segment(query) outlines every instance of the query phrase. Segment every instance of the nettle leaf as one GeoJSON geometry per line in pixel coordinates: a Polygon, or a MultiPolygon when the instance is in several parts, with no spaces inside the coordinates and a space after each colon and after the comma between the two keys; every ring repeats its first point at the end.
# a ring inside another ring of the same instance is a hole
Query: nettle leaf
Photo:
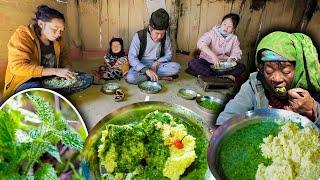
{"type": "Polygon", "coordinates": [[[0,178],[1,176],[2,178],[1,173],[3,173],[9,176],[10,174],[18,172],[21,165],[22,164],[28,159],[28,154],[26,153],[28,150],[30,146],[27,146],[31,143],[24,143],[12,142],[11,142],[9,147],[8,145],[5,149],[1,149],[0,153],[2,156],[2,163],[0,170],[0,178]]]}
{"type": "Polygon", "coordinates": [[[85,126],[81,126],[78,130],[78,132],[80,135],[83,141],[85,141],[87,137],[87,133],[84,127],[85,126]]]}
{"type": "Polygon", "coordinates": [[[67,146],[80,151],[82,150],[84,142],[83,141],[80,135],[72,130],[73,129],[67,128],[63,131],[61,131],[61,139],[62,143],[66,145],[67,146]]]}
{"type": "Polygon", "coordinates": [[[0,176],[2,173],[1,172],[7,169],[8,165],[7,163],[0,161],[0,176]]]}
{"type": "Polygon", "coordinates": [[[32,101],[35,106],[36,106],[37,114],[39,117],[44,123],[53,124],[55,120],[54,112],[52,106],[50,106],[48,102],[46,102],[43,98],[36,96],[27,94],[28,98],[32,101]]]}
{"type": "Polygon", "coordinates": [[[23,146],[23,145],[17,142],[1,142],[0,145],[0,159],[12,160],[17,159],[24,153],[20,151],[23,146]]]}
{"type": "Polygon", "coordinates": [[[0,110],[0,143],[2,143],[13,142],[14,140],[16,127],[14,122],[10,120],[8,113],[4,112],[5,111],[0,110]]]}
{"type": "Polygon", "coordinates": [[[8,174],[7,173],[5,174],[0,173],[0,175],[3,179],[10,180],[14,180],[21,179],[21,176],[16,172],[8,174]]]}
{"type": "MultiPolygon", "coordinates": [[[[28,180],[34,180],[34,176],[27,175],[26,177],[21,178],[19,179],[28,180]]],[[[11,180],[15,180],[17,179],[13,179],[11,180]]]]}
{"type": "Polygon", "coordinates": [[[45,139],[48,143],[53,145],[58,143],[60,141],[61,137],[59,133],[55,130],[51,130],[53,131],[48,131],[45,135],[44,133],[43,139],[45,139]]]}
{"type": "Polygon", "coordinates": [[[59,151],[57,147],[53,145],[50,145],[45,149],[46,151],[47,152],[58,160],[59,163],[61,163],[61,159],[59,151]]]}
{"type": "Polygon", "coordinates": [[[34,175],[34,180],[54,180],[58,179],[57,175],[56,174],[55,169],[50,165],[46,163],[42,165],[42,167],[38,169],[34,175]]]}
{"type": "Polygon", "coordinates": [[[11,120],[12,121],[13,121],[15,125],[19,127],[20,122],[24,119],[24,116],[20,111],[11,109],[8,111],[7,112],[11,120]]]}
{"type": "Polygon", "coordinates": [[[45,141],[41,138],[39,138],[35,139],[31,144],[30,147],[27,151],[29,158],[29,159],[33,159],[33,160],[37,161],[41,155],[45,152],[45,150],[49,144],[49,143],[45,141]]]}
{"type": "Polygon", "coordinates": [[[55,128],[57,131],[64,130],[67,126],[68,128],[68,123],[65,121],[61,112],[56,112],[55,115],[55,128]]]}

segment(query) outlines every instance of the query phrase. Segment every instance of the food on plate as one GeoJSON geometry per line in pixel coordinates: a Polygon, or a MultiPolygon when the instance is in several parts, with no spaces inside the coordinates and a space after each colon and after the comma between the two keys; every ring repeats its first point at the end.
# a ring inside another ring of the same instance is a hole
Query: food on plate
{"type": "Polygon", "coordinates": [[[217,111],[221,110],[222,106],[222,105],[216,102],[209,99],[207,99],[203,100],[201,103],[200,101],[200,106],[201,106],[207,109],[212,111],[217,110],[217,111]]]}
{"type": "Polygon", "coordinates": [[[263,119],[257,122],[246,125],[227,135],[224,139],[218,150],[218,158],[217,160],[221,178],[224,179],[254,179],[259,164],[271,164],[270,160],[262,156],[260,146],[263,142],[263,138],[271,134],[276,135],[279,131],[279,127],[280,127],[278,123],[269,119],[263,119]]]}
{"type": "Polygon", "coordinates": [[[108,179],[151,179],[149,178],[157,179],[166,177],[172,179],[179,179],[181,175],[183,175],[188,167],[194,162],[197,157],[196,152],[196,138],[189,134],[185,126],[176,122],[174,117],[168,113],[158,111],[154,111],[146,115],[143,120],[122,125],[108,124],[102,132],[102,135],[98,147],[98,154],[101,170],[102,177],[108,179]]]}
{"type": "Polygon", "coordinates": [[[260,180],[269,179],[308,179],[310,180],[315,179],[319,179],[320,175],[320,146],[319,133],[317,130],[310,126],[305,127],[301,129],[294,123],[290,122],[282,126],[281,130],[277,136],[270,135],[263,139],[263,144],[261,145],[261,149],[263,157],[273,160],[270,165],[260,164],[257,171],[256,175],[256,179],[260,180]]]}
{"type": "Polygon", "coordinates": [[[77,76],[75,79],[68,79],[61,77],[54,77],[43,80],[43,82],[44,86],[56,88],[67,88],[71,87],[77,83],[80,83],[78,82],[82,80],[77,76]]]}

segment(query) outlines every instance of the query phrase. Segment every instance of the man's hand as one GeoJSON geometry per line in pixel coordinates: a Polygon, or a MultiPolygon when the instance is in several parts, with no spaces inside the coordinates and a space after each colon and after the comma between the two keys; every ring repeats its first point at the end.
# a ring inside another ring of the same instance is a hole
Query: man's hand
{"type": "Polygon", "coordinates": [[[149,70],[146,71],[146,75],[149,77],[151,81],[158,81],[158,75],[153,71],[149,69],[149,70]]]}
{"type": "Polygon", "coordinates": [[[75,79],[77,74],[79,74],[72,71],[67,68],[56,68],[54,74],[55,75],[61,77],[63,77],[67,79],[75,79]]]}
{"type": "Polygon", "coordinates": [[[156,61],[152,64],[151,69],[152,71],[157,72],[158,68],[161,63],[157,61],[156,61]]]}
{"type": "Polygon", "coordinates": [[[315,102],[308,91],[301,88],[293,88],[295,89],[291,89],[288,91],[289,101],[289,106],[284,109],[289,110],[299,113],[305,115],[312,120],[314,120],[317,113],[316,103],[315,102]]]}

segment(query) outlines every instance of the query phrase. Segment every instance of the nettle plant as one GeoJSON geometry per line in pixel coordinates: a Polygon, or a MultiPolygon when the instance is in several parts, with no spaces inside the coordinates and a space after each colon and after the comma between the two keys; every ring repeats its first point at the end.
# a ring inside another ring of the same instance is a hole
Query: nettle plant
{"type": "Polygon", "coordinates": [[[60,163],[60,156],[57,144],[60,142],[65,145],[76,150],[81,151],[83,147],[83,141],[78,133],[73,130],[65,120],[60,112],[55,112],[48,102],[37,96],[31,95],[27,95],[37,110],[37,114],[41,122],[39,126],[27,127],[21,123],[25,117],[19,110],[9,109],[6,111],[0,110],[0,177],[7,179],[56,179],[58,178],[55,170],[51,164],[43,162],[40,159],[43,154],[47,152],[57,159],[60,163]]]}

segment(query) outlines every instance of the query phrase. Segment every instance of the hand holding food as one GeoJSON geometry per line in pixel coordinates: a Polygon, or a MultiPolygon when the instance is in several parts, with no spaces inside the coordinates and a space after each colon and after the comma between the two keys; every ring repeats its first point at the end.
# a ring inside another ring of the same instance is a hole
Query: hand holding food
{"type": "Polygon", "coordinates": [[[216,67],[220,66],[219,65],[219,61],[220,61],[216,55],[212,56],[211,57],[211,63],[216,67]]]}
{"type": "Polygon", "coordinates": [[[308,91],[301,88],[295,88],[288,91],[289,98],[289,102],[290,106],[289,105],[288,110],[291,110],[297,113],[299,113],[303,114],[307,116],[312,120],[315,119],[315,114],[317,114],[315,111],[317,110],[316,105],[313,98],[311,96],[308,91]]]}

